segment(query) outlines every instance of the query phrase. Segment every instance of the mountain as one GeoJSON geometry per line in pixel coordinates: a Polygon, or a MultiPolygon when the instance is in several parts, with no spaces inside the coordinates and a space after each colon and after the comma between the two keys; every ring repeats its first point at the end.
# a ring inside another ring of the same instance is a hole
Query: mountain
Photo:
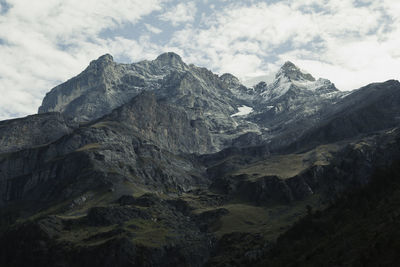
{"type": "Polygon", "coordinates": [[[52,89],[45,97],[42,104],[39,108],[39,113],[52,112],[59,112],[75,120],[82,121],[87,121],[98,118],[110,112],[115,108],[120,106],[139,93],[144,90],[154,89],[160,86],[161,80],[167,75],[175,71],[182,71],[188,68],[182,61],[178,55],[171,53],[160,55],[155,61],[143,61],[136,64],[119,64],[114,61],[112,56],[108,54],[102,56],[91,62],[89,66],[79,75],[52,89]]]}
{"type": "Polygon", "coordinates": [[[283,142],[288,143],[293,142],[299,134],[303,134],[307,130],[320,122],[326,113],[330,112],[330,109],[338,105],[339,101],[350,93],[348,92],[339,91],[332,82],[326,79],[321,79],[316,80],[312,75],[301,70],[291,62],[286,62],[275,75],[275,79],[272,83],[268,85],[264,82],[258,84],[253,88],[257,93],[253,104],[255,110],[252,114],[251,120],[261,126],[263,134],[263,139],[269,142],[279,143],[283,142]]]}
{"type": "MultiPolygon", "coordinates": [[[[181,110],[193,125],[203,125],[207,130],[208,137],[212,145],[206,152],[215,152],[229,145],[232,139],[246,132],[258,132],[257,125],[244,121],[240,121],[230,116],[236,112],[243,102],[232,93],[232,83],[226,80],[224,76],[219,77],[208,70],[191,65],[186,65],[177,54],[170,52],[161,55],[152,61],[144,61],[132,64],[121,64],[115,63],[110,55],[105,55],[94,61],[79,75],[52,89],[46,96],[38,113],[51,112],[57,111],[75,121],[90,121],[101,117],[109,113],[114,109],[127,103],[134,97],[144,92],[153,92],[158,102],[165,102],[170,106],[181,110]]],[[[164,122],[158,120],[155,124],[164,122]]]]}
{"type": "MultiPolygon", "coordinates": [[[[109,54],[92,61],[82,73],[55,87],[44,98],[38,114],[0,122],[0,266],[240,266],[254,264],[272,263],[272,252],[280,248],[285,236],[296,230],[303,217],[317,209],[323,210],[341,201],[343,195],[368,187],[376,169],[385,170],[400,160],[400,83],[394,80],[371,84],[350,92],[339,91],[329,80],[315,78],[290,62],[284,64],[270,84],[262,82],[253,87],[245,87],[234,75],[227,73],[219,76],[206,69],[184,63],[179,55],[170,52],[162,54],[153,60],[129,64],[116,63],[109,54]]],[[[332,218],[327,209],[325,220],[332,218]]]]}
{"type": "Polygon", "coordinates": [[[287,97],[291,94],[307,93],[309,94],[313,93],[317,95],[339,92],[337,88],[328,80],[319,78],[321,79],[316,80],[312,75],[301,70],[296,66],[292,63],[288,61],[283,65],[275,76],[275,80],[271,85],[267,87],[265,91],[261,93],[264,99],[267,103],[282,97],[287,97]]]}

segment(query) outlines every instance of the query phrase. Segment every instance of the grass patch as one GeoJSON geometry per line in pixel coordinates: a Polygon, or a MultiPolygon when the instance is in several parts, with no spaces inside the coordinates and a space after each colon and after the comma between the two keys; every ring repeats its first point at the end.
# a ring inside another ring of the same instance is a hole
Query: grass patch
{"type": "Polygon", "coordinates": [[[77,245],[82,245],[87,246],[94,245],[98,245],[107,241],[116,236],[95,240],[87,241],[89,238],[100,234],[109,232],[115,228],[115,226],[95,227],[86,226],[84,227],[80,225],[79,225],[70,230],[63,231],[59,239],[59,241],[63,241],[70,242],[77,245]]]}
{"type": "MultiPolygon", "coordinates": [[[[146,220],[137,218],[126,222],[122,225],[98,226],[89,226],[78,223],[71,228],[73,229],[64,230],[61,234],[59,241],[64,242],[69,242],[78,246],[93,246],[101,244],[118,237],[125,236],[129,238],[133,243],[149,247],[157,247],[167,244],[168,238],[174,236],[162,223],[154,220],[146,220]]],[[[67,217],[63,216],[63,218],[70,218],[72,217],[67,217]]]]}
{"type": "Polygon", "coordinates": [[[231,203],[217,207],[207,207],[198,209],[193,212],[197,214],[218,208],[223,208],[228,209],[229,213],[221,217],[219,227],[214,231],[218,238],[228,233],[239,232],[256,234],[260,234],[267,240],[274,240],[300,218],[308,213],[306,208],[307,204],[314,207],[321,208],[318,195],[314,195],[303,201],[296,201],[289,205],[258,206],[248,203],[231,203]]]}
{"type": "Polygon", "coordinates": [[[62,213],[65,208],[70,202],[72,200],[68,200],[52,205],[48,208],[40,211],[31,216],[27,217],[21,217],[16,220],[16,224],[20,224],[29,221],[34,221],[38,219],[42,218],[49,215],[53,215],[55,214],[62,213]]]}
{"type": "Polygon", "coordinates": [[[150,247],[158,247],[167,243],[168,237],[172,237],[173,235],[168,228],[167,228],[160,222],[154,220],[134,219],[129,221],[124,224],[124,229],[128,231],[133,234],[132,241],[137,244],[139,244],[150,247]]]}
{"type": "Polygon", "coordinates": [[[105,128],[109,127],[112,128],[114,126],[119,126],[121,125],[117,122],[109,121],[102,121],[97,123],[96,123],[90,126],[90,127],[95,128],[105,128]]]}
{"type": "Polygon", "coordinates": [[[83,151],[97,149],[101,147],[101,144],[97,143],[89,143],[91,144],[87,144],[77,149],[76,151],[83,151]]]}
{"type": "Polygon", "coordinates": [[[274,155],[265,160],[255,163],[235,171],[230,175],[240,175],[245,174],[251,177],[250,180],[255,180],[264,176],[276,176],[282,179],[287,179],[297,175],[306,169],[313,165],[328,165],[333,153],[339,150],[339,146],[335,145],[321,145],[314,149],[305,153],[298,154],[278,155],[274,155]]]}

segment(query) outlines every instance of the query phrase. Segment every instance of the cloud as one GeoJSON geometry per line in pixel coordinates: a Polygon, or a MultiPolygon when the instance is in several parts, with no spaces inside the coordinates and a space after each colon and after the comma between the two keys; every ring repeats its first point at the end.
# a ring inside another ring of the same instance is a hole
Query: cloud
{"type": "Polygon", "coordinates": [[[170,22],[173,26],[177,26],[182,23],[187,22],[192,22],[194,21],[197,10],[197,8],[195,2],[188,2],[186,3],[180,3],[175,6],[175,7],[168,9],[168,11],[164,13],[159,16],[159,19],[170,22]]]}
{"type": "Polygon", "coordinates": [[[155,34],[158,34],[162,32],[162,30],[149,24],[145,24],[145,26],[147,29],[149,31],[155,34]]]}
{"type": "Polygon", "coordinates": [[[342,89],[347,90],[356,88],[376,80],[382,80],[400,77],[396,70],[399,66],[398,50],[395,45],[400,43],[398,23],[394,26],[393,22],[398,22],[399,15],[398,4],[394,8],[390,0],[384,1],[358,1],[326,0],[298,0],[296,1],[282,1],[270,4],[262,1],[251,3],[232,3],[223,10],[203,18],[201,27],[194,28],[189,26],[175,33],[172,42],[176,47],[185,47],[185,51],[188,58],[195,62],[199,62],[220,72],[230,71],[243,78],[256,76],[260,71],[269,77],[285,60],[291,60],[312,72],[317,76],[324,76],[333,80],[342,89]]]}
{"type": "Polygon", "coordinates": [[[116,29],[126,24],[136,24],[143,16],[162,9],[162,0],[133,1],[116,0],[112,1],[100,0],[71,0],[65,1],[45,0],[28,3],[22,0],[8,0],[7,4],[8,10],[0,15],[0,57],[2,61],[0,68],[0,94],[5,97],[0,97],[0,119],[35,113],[45,93],[56,84],[77,74],[92,60],[105,53],[111,53],[117,56],[142,57],[150,53],[134,54],[126,46],[136,47],[138,52],[143,52],[145,41],[120,38],[105,39],[101,37],[101,32],[106,29],[116,29]]]}

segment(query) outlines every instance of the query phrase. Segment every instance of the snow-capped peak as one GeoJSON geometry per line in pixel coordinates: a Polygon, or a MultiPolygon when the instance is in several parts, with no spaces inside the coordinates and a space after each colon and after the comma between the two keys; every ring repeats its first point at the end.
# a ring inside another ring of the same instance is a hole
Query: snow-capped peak
{"type": "Polygon", "coordinates": [[[332,82],[326,79],[321,79],[316,80],[312,75],[302,70],[290,61],[286,61],[280,69],[275,76],[274,82],[268,85],[265,91],[261,93],[265,100],[269,100],[276,99],[284,95],[291,89],[296,89],[302,91],[304,90],[309,91],[321,93],[326,93],[336,91],[338,91],[332,82]]]}
{"type": "Polygon", "coordinates": [[[290,80],[291,81],[300,81],[304,80],[313,82],[315,79],[312,75],[304,71],[300,70],[296,65],[289,61],[288,61],[284,63],[284,64],[280,69],[277,74],[276,73],[275,79],[279,79],[283,76],[290,80]]]}

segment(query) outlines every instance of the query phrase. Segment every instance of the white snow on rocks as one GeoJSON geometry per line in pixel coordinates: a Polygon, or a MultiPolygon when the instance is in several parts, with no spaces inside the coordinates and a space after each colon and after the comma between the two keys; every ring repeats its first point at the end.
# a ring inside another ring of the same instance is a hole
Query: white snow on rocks
{"type": "Polygon", "coordinates": [[[236,114],[231,115],[231,117],[242,116],[248,115],[249,114],[253,112],[253,108],[243,105],[241,106],[243,107],[239,107],[239,112],[235,113],[236,114]]]}

